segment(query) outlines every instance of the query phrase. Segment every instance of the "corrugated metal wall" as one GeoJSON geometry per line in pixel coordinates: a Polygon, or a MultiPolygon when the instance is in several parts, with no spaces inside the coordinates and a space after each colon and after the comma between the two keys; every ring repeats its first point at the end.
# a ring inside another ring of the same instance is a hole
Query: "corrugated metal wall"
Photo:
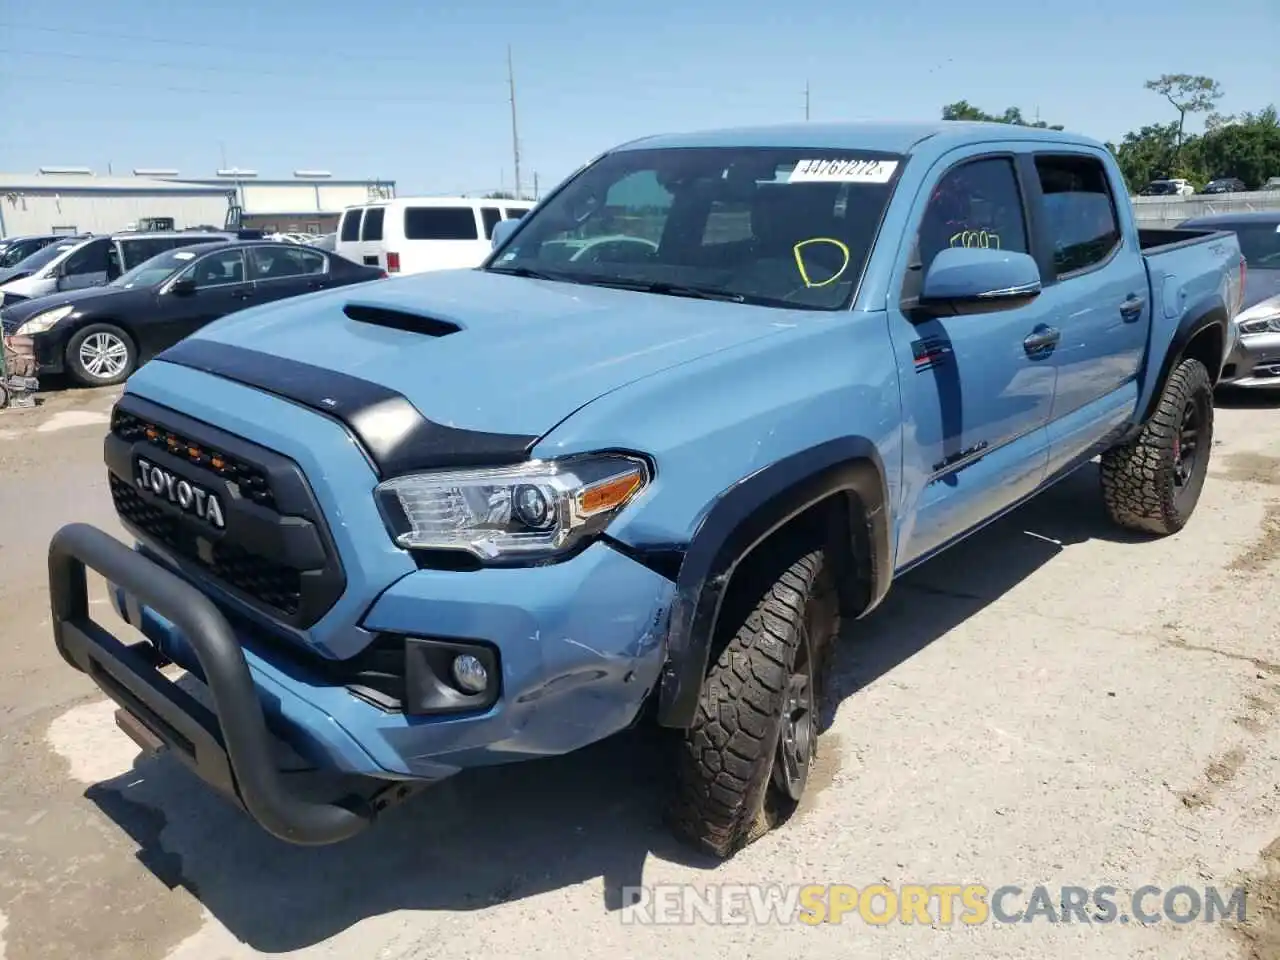
{"type": "Polygon", "coordinates": [[[0,222],[5,236],[73,231],[78,232],[108,233],[125,229],[128,224],[148,216],[173,217],[176,227],[211,225],[220,229],[224,223],[228,205],[225,195],[117,194],[65,191],[55,195],[29,193],[11,198],[0,196],[0,222]]]}

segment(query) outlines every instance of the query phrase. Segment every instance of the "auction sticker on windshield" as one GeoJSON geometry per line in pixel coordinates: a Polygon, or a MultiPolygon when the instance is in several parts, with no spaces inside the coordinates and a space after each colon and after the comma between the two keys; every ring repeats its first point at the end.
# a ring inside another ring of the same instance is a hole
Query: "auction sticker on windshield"
{"type": "Polygon", "coordinates": [[[798,162],[788,178],[789,183],[810,182],[887,183],[898,166],[897,161],[854,159],[805,159],[798,162]]]}

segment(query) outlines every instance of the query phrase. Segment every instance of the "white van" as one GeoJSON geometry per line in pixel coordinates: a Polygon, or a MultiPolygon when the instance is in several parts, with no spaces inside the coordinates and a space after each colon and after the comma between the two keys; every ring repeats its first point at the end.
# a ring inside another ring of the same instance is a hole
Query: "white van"
{"type": "Polygon", "coordinates": [[[410,274],[436,270],[477,267],[491,250],[491,236],[494,225],[503,220],[520,218],[536,204],[532,201],[447,197],[412,197],[387,200],[346,208],[338,226],[335,253],[356,263],[379,267],[391,274],[410,274]]]}

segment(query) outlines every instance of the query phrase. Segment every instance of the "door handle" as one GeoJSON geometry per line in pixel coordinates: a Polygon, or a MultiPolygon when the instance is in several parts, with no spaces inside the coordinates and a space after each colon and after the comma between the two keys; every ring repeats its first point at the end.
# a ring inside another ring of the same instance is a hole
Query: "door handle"
{"type": "Polygon", "coordinates": [[[1132,294],[1122,302],[1120,306],[1120,312],[1123,319],[1127,322],[1132,322],[1138,320],[1141,316],[1143,308],[1145,305],[1145,299],[1136,295],[1132,294]]]}
{"type": "Polygon", "coordinates": [[[1025,352],[1030,356],[1034,357],[1049,351],[1059,342],[1061,334],[1056,328],[1040,325],[1035,328],[1033,332],[1024,339],[1023,343],[1025,352]]]}

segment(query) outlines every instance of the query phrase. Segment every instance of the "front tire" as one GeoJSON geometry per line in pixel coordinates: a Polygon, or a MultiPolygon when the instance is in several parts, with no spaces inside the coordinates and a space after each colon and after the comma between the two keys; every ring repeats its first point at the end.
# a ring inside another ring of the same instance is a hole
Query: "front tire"
{"type": "Polygon", "coordinates": [[[99,323],[91,325],[79,331],[71,338],[66,351],[66,367],[73,380],[84,386],[95,387],[114,385],[124,382],[136,367],[137,351],[133,339],[123,330],[112,324],[99,323]]]}
{"type": "Polygon", "coordinates": [[[1104,501],[1111,519],[1124,528],[1163,536],[1179,532],[1194,513],[1207,473],[1213,438],[1214,411],[1212,382],[1206,367],[1196,359],[1183,360],[1170,375],[1154,413],[1134,440],[1104,453],[1101,459],[1101,476],[1104,501]]]}
{"type": "Polygon", "coordinates": [[[778,552],[739,575],[757,575],[764,584],[752,591],[753,609],[737,629],[704,680],[695,718],[680,747],[668,819],[674,832],[684,843],[724,860],[786,819],[799,805],[816,752],[825,661],[839,628],[839,611],[830,564],[823,550],[778,552]]]}

